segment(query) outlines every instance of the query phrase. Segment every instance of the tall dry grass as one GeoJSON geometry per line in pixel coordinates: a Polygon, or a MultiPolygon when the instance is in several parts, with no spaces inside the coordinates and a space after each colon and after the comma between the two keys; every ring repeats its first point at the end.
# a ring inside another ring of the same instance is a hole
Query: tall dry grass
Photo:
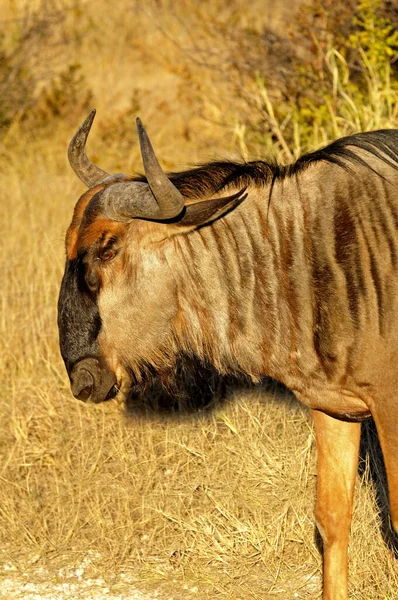
{"type": "MultiPolygon", "coordinates": [[[[314,531],[315,460],[314,441],[308,412],[281,388],[271,387],[248,391],[231,390],[227,403],[216,405],[215,410],[184,417],[128,413],[115,402],[89,407],[73,399],[57,346],[56,301],[64,263],[63,236],[82,188],[66,163],[67,143],[84,114],[74,115],[73,105],[62,119],[50,118],[49,124],[40,128],[16,121],[3,139],[0,155],[0,374],[1,388],[0,421],[0,566],[10,563],[33,579],[39,566],[45,565],[57,580],[59,569],[80,564],[84,557],[91,556],[87,576],[101,575],[112,588],[128,595],[120,574],[128,572],[141,590],[157,589],[174,598],[318,598],[321,590],[321,562],[314,531]]],[[[171,168],[236,151],[237,106],[226,103],[223,118],[232,128],[221,127],[215,96],[227,94],[229,82],[221,79],[215,89],[213,75],[201,65],[191,62],[184,49],[193,36],[191,26],[197,7],[181,0],[177,10],[163,1],[152,6],[136,4],[81,3],[66,8],[64,27],[73,35],[65,46],[65,64],[79,62],[86,83],[80,85],[90,90],[99,114],[90,139],[89,154],[111,171],[141,169],[132,123],[135,109],[147,125],[166,167],[171,168]]],[[[398,574],[388,542],[386,486],[374,432],[366,425],[350,546],[350,582],[353,599],[397,599],[398,574]]],[[[195,37],[199,31],[208,47],[211,15],[256,24],[259,29],[272,13],[270,6],[261,14],[259,1],[251,9],[237,1],[230,6],[221,1],[202,8],[204,23],[195,23],[195,37]]],[[[23,9],[23,4],[2,2],[9,18],[15,18],[23,9]]],[[[51,88],[43,102],[49,112],[51,88]]],[[[274,15],[277,29],[282,13],[274,15]]]]}

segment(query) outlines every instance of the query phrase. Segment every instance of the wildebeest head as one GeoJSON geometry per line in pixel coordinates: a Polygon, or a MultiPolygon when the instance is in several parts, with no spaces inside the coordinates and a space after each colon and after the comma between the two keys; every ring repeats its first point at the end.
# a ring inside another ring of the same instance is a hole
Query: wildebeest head
{"type": "Polygon", "coordinates": [[[199,202],[186,204],[184,197],[160,167],[146,132],[138,118],[137,126],[146,177],[133,179],[123,175],[110,175],[89,161],[86,155],[85,145],[95,114],[93,110],[70,142],[68,155],[71,166],[79,177],[90,189],[76,203],[73,219],[66,236],[67,260],[58,303],[58,319],[61,353],[65,363],[74,396],[80,399],[100,402],[116,395],[121,388],[125,393],[134,380],[138,380],[146,368],[170,368],[179,352],[173,332],[180,308],[176,291],[175,262],[178,251],[178,235],[184,235],[217,219],[242,202],[244,190],[231,196],[212,199],[205,198],[199,202]]]}

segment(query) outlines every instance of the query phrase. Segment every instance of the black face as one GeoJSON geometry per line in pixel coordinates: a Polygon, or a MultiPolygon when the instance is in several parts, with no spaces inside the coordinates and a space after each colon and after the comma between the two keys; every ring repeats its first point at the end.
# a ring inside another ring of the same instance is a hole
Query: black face
{"type": "Polygon", "coordinates": [[[98,337],[101,327],[101,321],[97,306],[95,293],[91,291],[86,279],[86,267],[82,257],[72,261],[67,260],[58,302],[58,321],[60,349],[71,383],[72,393],[79,399],[100,402],[116,395],[117,391],[115,375],[109,370],[100,356],[98,337]]]}

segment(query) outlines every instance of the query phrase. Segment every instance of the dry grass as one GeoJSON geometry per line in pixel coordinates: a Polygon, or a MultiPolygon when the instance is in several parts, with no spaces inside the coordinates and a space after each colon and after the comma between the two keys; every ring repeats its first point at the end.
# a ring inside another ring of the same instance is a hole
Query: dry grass
{"type": "MultiPolygon", "coordinates": [[[[277,388],[232,393],[228,402],[211,412],[183,418],[127,414],[116,402],[93,408],[72,399],[58,348],[56,320],[56,301],[64,262],[63,237],[81,187],[66,164],[65,147],[77,123],[55,124],[45,138],[33,133],[23,138],[18,124],[8,134],[1,152],[0,209],[0,379],[2,392],[0,414],[0,510],[1,562],[11,562],[34,578],[37,566],[44,564],[58,574],[58,568],[80,564],[83,557],[94,557],[87,574],[98,574],[117,588],[120,574],[128,571],[141,589],[160,589],[166,596],[233,599],[266,598],[318,598],[321,586],[321,562],[314,535],[315,460],[313,435],[308,412],[284,391],[277,388]]],[[[133,132],[129,133],[131,91],[139,90],[139,111],[163,157],[170,157],[168,167],[213,157],[224,148],[232,153],[235,141],[231,132],[201,118],[203,91],[211,82],[199,74],[192,89],[178,71],[180,53],[137,4],[135,13],[122,2],[112,7],[101,1],[100,10],[92,3],[68,13],[69,25],[81,20],[81,40],[67,48],[68,58],[79,59],[100,113],[90,144],[91,156],[101,156],[101,165],[109,170],[140,168],[133,132]],[[121,116],[121,130],[115,130],[116,114],[121,116]],[[174,58],[173,68],[167,68],[165,57],[174,58]],[[163,39],[162,57],[154,52],[163,39]],[[199,97],[189,97],[191,88],[199,97]]],[[[350,579],[353,599],[397,599],[398,573],[383,537],[383,521],[386,517],[386,490],[378,450],[366,450],[375,446],[374,433],[366,428],[371,444],[365,444],[352,531],[350,579]]],[[[175,19],[168,22],[170,37],[185,36],[182,13],[180,26],[175,19]]],[[[18,7],[15,2],[7,6],[11,16],[18,7]]],[[[181,4],[189,16],[189,3],[181,4]]]]}

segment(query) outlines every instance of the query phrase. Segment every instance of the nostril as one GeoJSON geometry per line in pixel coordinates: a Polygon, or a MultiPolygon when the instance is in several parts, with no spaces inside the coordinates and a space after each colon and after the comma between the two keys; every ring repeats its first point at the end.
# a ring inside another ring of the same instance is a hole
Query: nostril
{"type": "Polygon", "coordinates": [[[85,401],[89,399],[92,393],[93,387],[91,386],[86,386],[88,387],[84,387],[79,393],[75,394],[74,394],[76,398],[80,400],[85,401]]]}
{"type": "Polygon", "coordinates": [[[94,385],[94,379],[91,373],[85,369],[79,369],[76,373],[72,375],[71,387],[73,395],[78,399],[84,401],[88,400],[92,393],[94,385]]]}

